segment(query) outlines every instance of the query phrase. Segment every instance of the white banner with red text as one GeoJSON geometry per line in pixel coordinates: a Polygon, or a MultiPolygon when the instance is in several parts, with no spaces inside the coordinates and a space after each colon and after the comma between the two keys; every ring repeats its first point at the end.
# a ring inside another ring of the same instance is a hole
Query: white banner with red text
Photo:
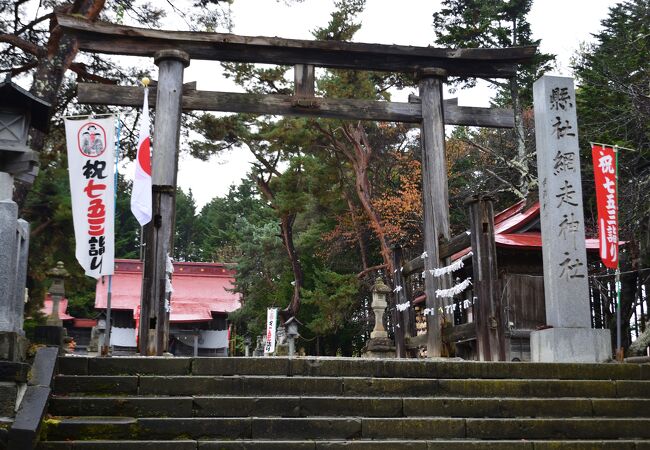
{"type": "Polygon", "coordinates": [[[65,124],[72,210],[76,244],[76,258],[84,269],[86,275],[96,278],[105,275],[112,275],[114,270],[114,208],[115,188],[114,184],[115,118],[111,116],[105,118],[65,119],[65,124]]]}
{"type": "Polygon", "coordinates": [[[265,340],[264,351],[265,354],[270,354],[275,352],[276,340],[277,319],[278,313],[278,308],[267,308],[267,324],[265,340]]]}

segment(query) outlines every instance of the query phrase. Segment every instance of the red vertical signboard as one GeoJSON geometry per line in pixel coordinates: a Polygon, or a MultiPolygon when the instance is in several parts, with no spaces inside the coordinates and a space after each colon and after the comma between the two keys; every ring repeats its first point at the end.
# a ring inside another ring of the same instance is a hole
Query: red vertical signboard
{"type": "Polygon", "coordinates": [[[604,265],[612,269],[617,269],[619,265],[619,250],[617,178],[617,156],[615,147],[598,144],[592,144],[592,153],[598,212],[598,233],[600,245],[600,255],[604,265]]]}

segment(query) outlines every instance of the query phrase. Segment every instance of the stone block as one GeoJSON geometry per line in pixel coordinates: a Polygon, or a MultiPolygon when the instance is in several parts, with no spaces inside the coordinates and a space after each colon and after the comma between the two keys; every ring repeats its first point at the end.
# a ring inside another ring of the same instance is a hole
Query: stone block
{"type": "Polygon", "coordinates": [[[563,441],[554,440],[550,441],[538,441],[534,443],[534,450],[556,450],[560,449],[581,450],[592,450],[596,449],[601,450],[641,450],[636,445],[634,441],[624,441],[620,440],[612,441],[604,441],[600,440],[596,441],[563,441]]]}
{"type": "Polygon", "coordinates": [[[639,364],[640,372],[640,379],[643,380],[650,380],[650,363],[645,363],[647,364],[639,364]]]}
{"type": "Polygon", "coordinates": [[[467,438],[474,439],[560,439],[564,440],[587,439],[623,439],[646,438],[650,435],[650,419],[590,418],[561,418],[527,419],[516,418],[500,419],[476,419],[466,418],[467,438]]]}
{"type": "Polygon", "coordinates": [[[409,416],[471,417],[553,417],[576,416],[592,416],[591,401],[588,399],[535,399],[471,398],[443,397],[445,398],[404,398],[404,415],[409,416]]]}
{"type": "Polygon", "coordinates": [[[367,341],[362,354],[364,358],[379,358],[377,359],[394,358],[396,356],[394,343],[390,338],[378,336],[373,338],[371,334],[371,339],[367,341]]]}
{"type": "Polygon", "coordinates": [[[86,357],[81,357],[69,355],[59,357],[58,366],[58,371],[60,374],[71,375],[88,375],[88,362],[90,358],[86,357]]]}
{"type": "Polygon", "coordinates": [[[414,440],[409,441],[401,440],[397,441],[393,440],[378,441],[372,440],[357,440],[353,441],[346,441],[342,442],[338,441],[324,441],[326,442],[316,441],[316,450],[335,450],[339,449],[352,450],[368,450],[372,449],[383,450],[426,450],[428,446],[427,442],[414,440]]]}
{"type": "Polygon", "coordinates": [[[590,363],[608,361],[612,355],[610,330],[604,329],[578,328],[550,328],[532,332],[530,336],[531,358],[532,362],[581,362],[590,363]]]}
{"type": "Polygon", "coordinates": [[[54,420],[45,421],[43,435],[50,441],[64,441],[77,439],[88,440],[95,440],[133,439],[138,434],[138,424],[136,420],[132,418],[104,417],[76,417],[72,418],[62,418],[54,420]]]}
{"type": "Polygon", "coordinates": [[[386,377],[415,378],[438,378],[437,370],[438,366],[434,361],[418,359],[419,360],[399,359],[387,359],[378,362],[378,374],[373,376],[386,377]]]}
{"type": "Polygon", "coordinates": [[[170,377],[156,376],[141,376],[139,379],[139,395],[169,395],[173,396],[208,395],[237,395],[242,393],[242,377],[218,377],[196,376],[174,376],[170,377]]]}
{"type": "MultiPolygon", "coordinates": [[[[558,379],[607,380],[636,380],[640,379],[640,369],[638,365],[634,364],[624,364],[612,363],[606,364],[600,363],[596,364],[588,363],[560,363],[551,365],[555,367],[558,379]]],[[[535,366],[542,363],[530,363],[535,366]]]]}
{"type": "Polygon", "coordinates": [[[393,397],[303,397],[300,402],[303,416],[353,416],[376,417],[402,417],[402,398],[393,397]]]}
{"type": "Polygon", "coordinates": [[[291,375],[331,377],[344,377],[348,376],[359,377],[374,377],[389,376],[382,360],[359,358],[340,358],[324,357],[312,358],[291,358],[291,375]]]}
{"type": "Polygon", "coordinates": [[[154,417],[193,417],[193,397],[164,397],[160,398],[152,397],[84,397],[56,397],[50,400],[48,413],[59,416],[85,416],[89,415],[98,416],[154,417]]]}
{"type": "Polygon", "coordinates": [[[650,381],[642,380],[644,381],[621,380],[616,381],[617,389],[617,396],[620,398],[630,397],[635,398],[650,398],[650,381]]]}
{"type": "Polygon", "coordinates": [[[439,391],[438,380],[434,379],[400,378],[346,378],[343,380],[344,386],[343,392],[347,395],[371,395],[394,396],[429,396],[436,395],[439,391]]]}
{"type": "Polygon", "coordinates": [[[293,396],[300,395],[340,395],[343,391],[343,379],[339,378],[293,377],[263,377],[251,376],[249,377],[243,377],[243,391],[249,395],[289,395],[293,396]]]}
{"type": "Polygon", "coordinates": [[[55,378],[54,385],[54,392],[57,394],[72,394],[76,393],[95,394],[107,394],[118,395],[122,394],[135,395],[138,393],[138,376],[94,376],[60,375],[55,378]]]}
{"type": "Polygon", "coordinates": [[[361,437],[361,424],[362,420],[358,418],[252,418],[252,437],[255,439],[290,439],[294,438],[301,439],[355,439],[361,437]]]}
{"type": "Polygon", "coordinates": [[[38,448],[40,450],[135,450],[133,449],[141,450],[196,450],[197,446],[197,442],[193,440],[154,441],[116,440],[112,441],[108,440],[86,441],[81,440],[79,441],[62,441],[40,442],[38,448]]]}
{"type": "Polygon", "coordinates": [[[0,417],[13,417],[17,398],[18,388],[16,382],[0,382],[0,417]]]}
{"type": "Polygon", "coordinates": [[[153,437],[160,439],[188,439],[186,438],[199,439],[224,438],[231,439],[246,439],[251,437],[251,418],[138,418],[139,439],[150,439],[153,437]]]}
{"type": "Polygon", "coordinates": [[[226,396],[204,397],[194,397],[194,415],[197,417],[233,417],[258,416],[297,417],[301,415],[300,401],[300,397],[230,397],[226,396]]]}
{"type": "Polygon", "coordinates": [[[11,382],[26,383],[30,367],[27,363],[8,361],[0,361],[0,382],[11,382]]]}
{"type": "Polygon", "coordinates": [[[315,450],[316,446],[315,442],[311,441],[293,441],[275,440],[271,441],[267,440],[259,440],[255,441],[251,440],[229,441],[224,441],[213,440],[209,441],[198,441],[198,450],[284,450],[288,449],[303,450],[315,450]]]}
{"type": "Polygon", "coordinates": [[[0,360],[15,362],[22,362],[26,360],[26,354],[29,342],[23,335],[17,332],[8,332],[0,332],[0,360]]]}
{"type": "Polygon", "coordinates": [[[384,439],[388,438],[397,439],[427,439],[461,438],[465,437],[465,419],[443,418],[362,418],[362,435],[364,439],[384,439]]]}
{"type": "Polygon", "coordinates": [[[482,397],[525,397],[529,396],[545,398],[558,397],[585,397],[614,398],[616,394],[616,386],[614,381],[570,380],[508,380],[453,379],[449,380],[439,380],[439,395],[482,397]]]}
{"type": "Polygon", "coordinates": [[[622,399],[593,399],[591,400],[594,416],[607,417],[650,417],[650,399],[622,399]]]}
{"type": "Polygon", "coordinates": [[[88,375],[134,375],[138,374],[147,375],[190,375],[191,358],[150,357],[121,357],[117,358],[89,358],[88,363],[88,375]]]}
{"type": "Polygon", "coordinates": [[[289,375],[289,358],[266,357],[260,358],[238,358],[228,357],[226,358],[195,358],[192,360],[191,373],[195,375],[259,375],[276,376],[289,375]]]}
{"type": "Polygon", "coordinates": [[[436,440],[428,442],[428,450],[492,450],[496,449],[503,450],[534,450],[534,443],[522,440],[516,441],[509,440],[489,441],[473,441],[469,440],[465,441],[449,441],[436,440]]]}

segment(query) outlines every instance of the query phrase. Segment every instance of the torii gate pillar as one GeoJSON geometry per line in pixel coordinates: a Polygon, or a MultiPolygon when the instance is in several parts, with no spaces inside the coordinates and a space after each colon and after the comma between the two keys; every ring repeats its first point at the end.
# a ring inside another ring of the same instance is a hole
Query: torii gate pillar
{"type": "MultiPolygon", "coordinates": [[[[445,148],[444,116],[443,107],[442,86],[447,74],[446,70],[434,68],[422,70],[419,74],[419,92],[422,108],[421,136],[422,158],[422,182],[424,221],[424,262],[426,307],[435,314],[427,314],[427,357],[438,357],[442,356],[442,333],[440,320],[443,316],[439,311],[441,304],[436,298],[436,289],[446,288],[446,280],[434,277],[430,271],[441,264],[439,257],[439,239],[450,239],[447,170],[445,148]]],[[[447,265],[450,258],[446,258],[442,265],[447,265]]]]}
{"type": "Polygon", "coordinates": [[[166,288],[167,273],[166,266],[168,258],[172,256],[173,247],[175,209],[175,197],[177,182],[177,176],[184,68],[190,64],[190,56],[184,51],[171,49],[159,51],[154,55],[154,63],[159,66],[154,127],[154,149],[152,161],[153,215],[152,221],[145,229],[145,238],[146,244],[141,306],[140,337],[139,345],[141,354],[149,354],[161,355],[167,350],[169,335],[170,294],[166,288]],[[155,338],[151,340],[150,332],[155,330],[155,338]]]}

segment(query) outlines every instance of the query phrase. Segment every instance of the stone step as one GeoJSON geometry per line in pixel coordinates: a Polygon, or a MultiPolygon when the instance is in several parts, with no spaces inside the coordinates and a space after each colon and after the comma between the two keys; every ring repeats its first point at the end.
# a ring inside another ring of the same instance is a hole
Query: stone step
{"type": "Polygon", "coordinates": [[[41,443],[37,449],[44,450],[136,450],[144,449],[171,450],[326,450],[368,450],[372,449],[385,450],[547,450],[650,450],[650,442],[627,440],[603,441],[532,441],[510,440],[479,441],[441,440],[398,440],[376,441],[372,440],[338,441],[319,441],[305,440],[285,441],[253,440],[189,441],[185,440],[173,441],[60,441],[41,443]]]}
{"type": "Polygon", "coordinates": [[[248,395],[271,396],[277,395],[376,396],[452,396],[475,397],[540,397],[547,398],[560,397],[583,398],[650,398],[650,380],[600,380],[480,379],[379,378],[351,377],[314,377],[294,376],[289,378],[280,376],[186,376],[124,375],[102,376],[76,375],[60,375],[55,378],[54,392],[59,395],[70,394],[157,395],[173,396],[218,395],[248,395]]]}
{"type": "Polygon", "coordinates": [[[650,417],[650,399],[623,399],[605,398],[601,399],[575,398],[550,399],[546,398],[473,398],[439,397],[303,397],[296,396],[280,397],[230,396],[134,397],[63,397],[55,396],[50,401],[48,413],[55,416],[84,416],[89,415],[139,417],[237,417],[246,416],[267,417],[349,416],[368,417],[411,417],[428,416],[505,418],[510,417],[650,417]]]}
{"type": "Polygon", "coordinates": [[[214,439],[321,440],[389,439],[398,440],[465,439],[488,440],[575,440],[622,439],[633,440],[650,438],[650,418],[561,418],[528,419],[516,418],[498,419],[433,417],[411,418],[366,418],[352,417],[262,418],[252,417],[230,418],[173,418],[73,417],[48,421],[45,433],[47,439],[55,441],[79,440],[188,439],[214,439]]]}
{"type": "Polygon", "coordinates": [[[195,358],[129,357],[95,358],[66,356],[59,359],[59,373],[69,375],[228,375],[348,377],[415,378],[440,378],[447,379],[470,378],[499,379],[564,379],[587,380],[650,380],[650,364],[594,364],[482,362],[458,361],[440,361],[405,359],[376,360],[357,358],[328,358],[320,357],[284,358],[280,357],[268,358],[195,358]]]}

